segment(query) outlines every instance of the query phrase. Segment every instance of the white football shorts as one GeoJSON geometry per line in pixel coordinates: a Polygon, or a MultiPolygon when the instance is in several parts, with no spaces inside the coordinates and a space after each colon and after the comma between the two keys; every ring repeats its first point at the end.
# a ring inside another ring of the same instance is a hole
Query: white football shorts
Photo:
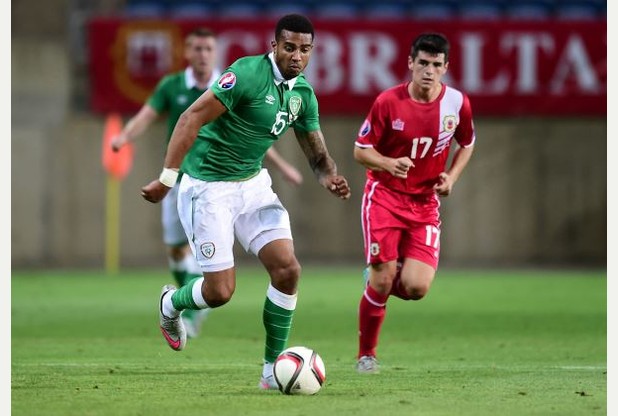
{"type": "Polygon", "coordinates": [[[168,192],[165,198],[161,202],[161,217],[163,232],[163,240],[166,245],[171,246],[180,246],[188,244],[186,235],[179,217],[177,205],[177,198],[179,186],[177,182],[168,192]]]}
{"type": "Polygon", "coordinates": [[[202,270],[206,272],[220,271],[234,266],[233,247],[236,237],[247,252],[257,255],[266,244],[279,239],[292,239],[289,215],[272,189],[272,182],[267,170],[263,168],[258,175],[245,181],[218,181],[208,182],[183,174],[178,194],[178,211],[192,249],[202,270]]]}

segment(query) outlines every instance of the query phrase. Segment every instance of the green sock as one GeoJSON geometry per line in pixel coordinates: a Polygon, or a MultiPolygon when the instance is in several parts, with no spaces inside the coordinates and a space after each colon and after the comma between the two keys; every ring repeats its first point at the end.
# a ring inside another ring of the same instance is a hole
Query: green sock
{"type": "Polygon", "coordinates": [[[291,328],[294,310],[287,310],[276,305],[268,298],[266,298],[263,313],[263,323],[266,330],[266,337],[264,359],[267,362],[273,363],[286,346],[289,336],[291,328]]]}
{"type": "Polygon", "coordinates": [[[172,270],[172,273],[177,284],[177,288],[178,286],[179,288],[183,286],[190,280],[190,276],[186,270],[172,270]]]}
{"type": "Polygon", "coordinates": [[[175,291],[172,295],[172,304],[175,309],[180,311],[186,309],[191,309],[195,310],[199,309],[195,303],[193,299],[192,290],[193,292],[193,286],[196,281],[202,277],[200,276],[192,279],[184,285],[175,291]]]}
{"type": "MultiPolygon", "coordinates": [[[[183,287],[189,283],[196,278],[202,277],[202,274],[192,274],[186,271],[171,271],[177,283],[177,287],[179,288],[183,287]]],[[[191,319],[196,313],[196,311],[191,309],[185,309],[183,312],[183,317],[191,319]]]]}

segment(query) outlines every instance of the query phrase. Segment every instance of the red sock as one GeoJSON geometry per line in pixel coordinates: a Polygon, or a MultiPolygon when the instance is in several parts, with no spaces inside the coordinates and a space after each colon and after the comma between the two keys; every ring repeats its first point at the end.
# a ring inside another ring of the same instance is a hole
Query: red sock
{"type": "Polygon", "coordinates": [[[379,334],[386,312],[386,302],[389,295],[382,295],[376,292],[372,287],[368,285],[365,290],[361,298],[359,308],[359,349],[358,358],[366,355],[375,357],[379,334]]]}

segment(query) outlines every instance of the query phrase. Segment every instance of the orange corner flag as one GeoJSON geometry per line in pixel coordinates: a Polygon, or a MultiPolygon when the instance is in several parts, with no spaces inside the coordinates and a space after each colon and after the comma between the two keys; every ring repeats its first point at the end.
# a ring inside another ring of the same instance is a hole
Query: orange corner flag
{"type": "Polygon", "coordinates": [[[121,148],[118,152],[114,152],[111,147],[111,141],[122,131],[122,119],[120,115],[116,113],[111,113],[107,118],[105,122],[103,137],[102,162],[103,167],[109,175],[113,176],[116,180],[123,180],[128,174],[132,167],[134,151],[132,143],[128,143],[121,148]]]}

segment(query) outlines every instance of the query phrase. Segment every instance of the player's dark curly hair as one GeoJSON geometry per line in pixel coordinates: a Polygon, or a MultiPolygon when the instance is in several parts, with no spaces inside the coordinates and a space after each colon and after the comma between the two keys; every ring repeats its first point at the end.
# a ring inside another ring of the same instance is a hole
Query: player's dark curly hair
{"type": "Polygon", "coordinates": [[[302,15],[298,14],[289,14],[282,17],[278,22],[275,29],[275,40],[279,40],[282,31],[285,30],[292,32],[299,33],[307,33],[311,34],[312,41],[314,37],[314,30],[313,25],[310,20],[306,17],[302,15]]]}
{"type": "Polygon", "coordinates": [[[413,60],[418,56],[419,51],[421,51],[434,55],[442,53],[445,55],[445,62],[448,62],[450,45],[449,42],[444,35],[437,33],[424,33],[419,36],[413,41],[410,52],[410,55],[413,60]]]}

